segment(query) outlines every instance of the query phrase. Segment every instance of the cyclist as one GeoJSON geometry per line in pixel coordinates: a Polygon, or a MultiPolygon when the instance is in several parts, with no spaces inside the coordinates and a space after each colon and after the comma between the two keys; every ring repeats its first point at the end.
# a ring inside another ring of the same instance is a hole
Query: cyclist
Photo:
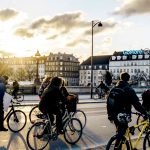
{"type": "MultiPolygon", "coordinates": [[[[145,119],[147,119],[147,114],[145,110],[142,106],[140,102],[139,103],[139,99],[136,94],[133,88],[131,88],[128,82],[130,78],[130,75],[127,73],[125,72],[120,74],[120,79],[121,79],[116,85],[117,89],[118,88],[124,89],[125,93],[125,98],[123,103],[125,104],[125,109],[122,111],[127,114],[131,117],[131,110],[133,104],[134,108],[142,114],[143,114],[145,119]]],[[[111,116],[111,112],[109,112],[109,108],[107,108],[108,114],[108,119],[116,125],[117,130],[119,138],[117,139],[121,139],[121,138],[125,133],[128,126],[128,122],[124,122],[124,123],[118,121],[117,116],[118,115],[114,116],[111,116]]],[[[120,100],[122,100],[121,98],[120,100]]]]}
{"type": "Polygon", "coordinates": [[[16,79],[15,81],[14,79],[13,86],[12,96],[14,96],[14,98],[17,98],[17,94],[19,90],[19,84],[16,79]]]}
{"type": "Polygon", "coordinates": [[[101,98],[103,97],[103,93],[104,95],[108,93],[109,89],[109,87],[105,85],[103,81],[100,81],[100,84],[96,87],[96,91],[98,94],[100,99],[101,98]],[[100,91],[99,89],[100,87],[100,91]]]}
{"type": "Polygon", "coordinates": [[[63,133],[62,124],[62,113],[63,115],[61,108],[61,103],[64,104],[62,103],[67,103],[67,99],[65,98],[61,92],[62,82],[63,84],[62,78],[57,77],[53,77],[51,80],[50,84],[47,87],[42,94],[40,103],[39,104],[39,108],[41,112],[45,114],[46,113],[48,113],[50,117],[51,122],[53,123],[54,119],[53,113],[54,114],[56,115],[56,123],[57,131],[60,135],[61,134],[63,133]]]}
{"type": "Polygon", "coordinates": [[[3,75],[5,76],[0,77],[0,131],[7,131],[9,130],[5,128],[3,123],[4,121],[4,117],[3,102],[3,98],[6,90],[6,86],[8,82],[8,76],[7,76],[3,75]]]}
{"type": "Polygon", "coordinates": [[[44,78],[42,83],[39,89],[38,94],[41,100],[41,98],[42,94],[44,90],[50,83],[50,81],[51,77],[46,75],[45,78],[44,78]]]}

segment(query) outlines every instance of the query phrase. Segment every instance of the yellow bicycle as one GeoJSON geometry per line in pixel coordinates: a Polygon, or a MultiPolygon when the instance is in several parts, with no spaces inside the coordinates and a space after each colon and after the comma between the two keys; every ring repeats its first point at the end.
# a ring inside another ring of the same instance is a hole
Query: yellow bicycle
{"type": "MultiPolygon", "coordinates": [[[[106,147],[106,150],[137,150],[138,145],[139,146],[141,138],[142,138],[143,133],[147,133],[146,134],[144,138],[143,146],[143,150],[147,150],[150,149],[150,131],[148,131],[150,123],[148,118],[147,120],[145,120],[136,125],[129,127],[127,129],[125,135],[121,138],[123,139],[119,139],[117,134],[110,138],[106,147]],[[134,135],[135,129],[140,128],[138,127],[142,127],[141,130],[138,135],[137,139],[134,141],[132,140],[131,135],[134,135]],[[118,141],[120,142],[117,142],[118,141]]],[[[138,113],[134,113],[138,115],[140,114],[138,113]]]]}

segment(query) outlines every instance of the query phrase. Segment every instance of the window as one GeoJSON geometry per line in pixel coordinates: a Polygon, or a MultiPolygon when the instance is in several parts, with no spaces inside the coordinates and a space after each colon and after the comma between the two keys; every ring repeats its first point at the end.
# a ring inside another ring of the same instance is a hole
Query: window
{"type": "Polygon", "coordinates": [[[132,55],[132,59],[136,59],[137,57],[137,55],[132,55]]]}
{"type": "Polygon", "coordinates": [[[143,55],[138,55],[138,59],[142,59],[143,57],[143,55]]]}
{"type": "Polygon", "coordinates": [[[122,56],[124,61],[125,60],[127,59],[127,56],[122,56]]]}

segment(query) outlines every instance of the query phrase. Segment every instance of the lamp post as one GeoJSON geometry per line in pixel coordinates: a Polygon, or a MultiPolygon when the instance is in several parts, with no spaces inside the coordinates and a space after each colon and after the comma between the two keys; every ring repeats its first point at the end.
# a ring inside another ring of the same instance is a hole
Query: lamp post
{"type": "Polygon", "coordinates": [[[102,24],[99,20],[98,22],[92,21],[92,45],[91,58],[91,98],[92,100],[93,90],[93,30],[96,25],[98,25],[98,27],[102,27],[102,24]]]}
{"type": "Polygon", "coordinates": [[[39,51],[38,49],[35,55],[36,59],[36,66],[37,64],[36,73],[36,77],[34,82],[37,86],[38,85],[40,84],[39,73],[39,68],[38,70],[39,62],[39,57],[41,56],[39,52],[39,51]]]}

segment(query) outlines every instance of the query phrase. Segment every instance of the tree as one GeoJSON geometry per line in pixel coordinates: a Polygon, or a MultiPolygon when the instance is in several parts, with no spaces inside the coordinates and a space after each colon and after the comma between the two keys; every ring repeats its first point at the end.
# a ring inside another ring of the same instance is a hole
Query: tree
{"type": "Polygon", "coordinates": [[[110,72],[108,71],[107,70],[104,76],[105,82],[109,87],[111,85],[112,81],[112,76],[110,72]]]}
{"type": "Polygon", "coordinates": [[[30,81],[35,78],[36,66],[35,65],[31,65],[29,66],[25,66],[25,68],[28,80],[30,81]]]}

